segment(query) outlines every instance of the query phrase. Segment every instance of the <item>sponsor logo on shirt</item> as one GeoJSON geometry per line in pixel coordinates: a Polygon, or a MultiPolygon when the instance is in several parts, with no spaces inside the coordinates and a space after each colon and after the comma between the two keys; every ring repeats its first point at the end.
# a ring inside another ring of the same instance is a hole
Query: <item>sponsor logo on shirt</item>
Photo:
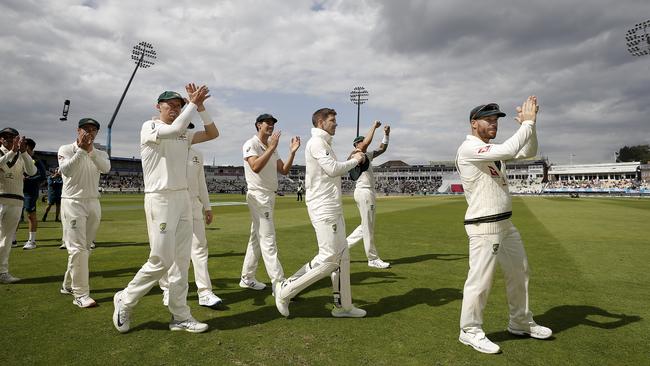
{"type": "Polygon", "coordinates": [[[479,149],[478,149],[477,153],[480,154],[488,152],[490,150],[492,145],[486,145],[488,146],[484,146],[479,149]]]}
{"type": "Polygon", "coordinates": [[[488,166],[488,167],[490,171],[491,176],[494,177],[499,177],[499,174],[495,168],[491,166],[488,166]]]}
{"type": "Polygon", "coordinates": [[[197,165],[201,164],[200,163],[198,156],[193,156],[192,161],[193,164],[197,165]]]}

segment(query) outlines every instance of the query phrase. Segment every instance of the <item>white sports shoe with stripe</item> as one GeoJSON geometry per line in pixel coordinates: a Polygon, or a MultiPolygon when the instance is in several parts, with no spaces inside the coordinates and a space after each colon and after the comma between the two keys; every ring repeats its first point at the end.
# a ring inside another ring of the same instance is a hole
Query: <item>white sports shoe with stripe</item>
{"type": "Polygon", "coordinates": [[[362,309],[357,308],[352,306],[348,308],[336,307],[331,311],[332,317],[343,318],[361,318],[366,316],[366,311],[362,309]]]}
{"type": "Polygon", "coordinates": [[[491,354],[495,354],[500,352],[500,347],[491,341],[486,337],[484,332],[472,333],[466,332],[461,329],[459,337],[459,341],[464,344],[472,347],[476,350],[483,353],[491,354]]]}
{"type": "Polygon", "coordinates": [[[186,331],[192,333],[200,333],[204,332],[208,330],[208,325],[204,323],[199,322],[192,317],[186,320],[181,321],[177,321],[172,318],[168,328],[172,331],[186,331]]]}
{"type": "Polygon", "coordinates": [[[247,288],[255,290],[262,290],[266,288],[266,286],[264,283],[260,282],[255,279],[247,279],[241,278],[239,285],[242,288],[247,288]]]}
{"type": "Polygon", "coordinates": [[[15,277],[9,273],[7,272],[0,274],[0,283],[5,284],[10,284],[15,283],[21,280],[20,278],[15,277]]]}
{"type": "Polygon", "coordinates": [[[508,326],[507,331],[513,335],[522,336],[528,336],[537,339],[541,339],[541,340],[550,338],[552,335],[552,330],[546,327],[533,323],[529,328],[524,330],[518,329],[508,326]]]}
{"type": "Polygon", "coordinates": [[[97,305],[96,301],[91,298],[88,296],[83,296],[79,297],[76,297],[73,301],[72,303],[80,307],[81,308],[85,308],[96,307],[97,305]]]}

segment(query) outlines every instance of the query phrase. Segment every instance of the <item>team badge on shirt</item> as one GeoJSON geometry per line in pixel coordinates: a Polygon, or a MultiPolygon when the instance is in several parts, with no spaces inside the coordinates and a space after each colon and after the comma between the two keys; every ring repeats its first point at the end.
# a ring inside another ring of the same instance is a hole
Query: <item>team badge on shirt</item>
{"type": "Polygon", "coordinates": [[[198,156],[193,156],[192,161],[193,164],[198,165],[200,164],[198,156]]]}
{"type": "Polygon", "coordinates": [[[492,254],[495,255],[497,254],[499,248],[499,244],[497,243],[495,244],[493,244],[492,249],[492,254]]]}
{"type": "Polygon", "coordinates": [[[160,233],[166,233],[166,223],[161,223],[159,226],[160,229],[160,233]]]}
{"type": "Polygon", "coordinates": [[[338,232],[337,231],[337,224],[333,224],[332,227],[334,233],[338,232]]]}
{"type": "Polygon", "coordinates": [[[264,215],[266,219],[269,219],[270,213],[268,212],[264,212],[264,215]]]}
{"type": "Polygon", "coordinates": [[[70,226],[72,229],[76,229],[77,227],[77,220],[75,219],[71,220],[70,221],[70,226]]]}

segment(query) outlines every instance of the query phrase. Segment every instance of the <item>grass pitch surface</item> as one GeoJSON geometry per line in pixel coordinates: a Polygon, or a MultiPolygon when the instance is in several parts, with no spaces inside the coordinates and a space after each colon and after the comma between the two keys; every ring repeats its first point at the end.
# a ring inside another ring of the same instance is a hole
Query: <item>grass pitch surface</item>
{"type": "MultiPolygon", "coordinates": [[[[487,356],[457,342],[462,289],[468,267],[468,245],[462,222],[466,205],[463,197],[380,197],[377,202],[376,241],[381,258],[394,264],[388,271],[368,268],[361,243],[352,249],[351,279],[354,304],[368,311],[366,319],[336,319],[331,317],[331,282],[325,278],[307,290],[290,306],[291,317],[285,320],[276,310],[270,289],[259,292],[237,287],[249,232],[250,221],[247,206],[214,206],[215,220],[207,229],[210,254],[210,272],[216,294],[223,298],[228,308],[222,312],[198,306],[192,271],[188,301],[195,317],[210,324],[209,333],[195,334],[168,331],[169,313],[161,303],[161,292],[156,286],[135,308],[129,333],[121,335],[112,327],[112,294],[124,288],[145,261],[149,250],[141,195],[103,196],[103,221],[90,259],[91,295],[101,306],[82,310],[72,304],[72,296],[58,294],[68,253],[59,249],[61,230],[57,222],[40,223],[37,249],[28,252],[14,247],[10,257],[10,271],[25,280],[15,285],[0,285],[1,330],[4,348],[0,353],[0,365],[36,364],[51,365],[186,364],[249,365],[648,365],[650,302],[648,283],[650,200],[591,198],[576,199],[535,197],[513,198],[513,220],[522,235],[531,266],[530,303],[537,322],[554,329],[554,338],[544,341],[513,337],[506,332],[507,306],[502,275],[497,274],[484,316],[484,328],[489,338],[501,346],[502,354],[487,356]]],[[[280,258],[287,277],[317,253],[315,236],[304,205],[291,197],[278,197],[276,208],[276,227],[280,258]]],[[[359,224],[359,214],[351,197],[344,198],[347,233],[359,224]]],[[[243,196],[212,195],[212,202],[244,202],[243,196]]],[[[18,238],[21,243],[26,239],[26,224],[21,223],[18,238]]],[[[261,263],[257,278],[269,283],[261,263]]],[[[39,203],[39,219],[44,204],[39,203]]]]}

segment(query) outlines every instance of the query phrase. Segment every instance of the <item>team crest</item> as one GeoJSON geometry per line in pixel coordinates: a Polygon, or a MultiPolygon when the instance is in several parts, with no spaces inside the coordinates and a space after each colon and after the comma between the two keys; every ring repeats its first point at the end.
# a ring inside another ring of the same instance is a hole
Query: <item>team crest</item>
{"type": "Polygon", "coordinates": [[[264,215],[266,219],[269,219],[270,213],[268,212],[264,212],[264,215]]]}
{"type": "Polygon", "coordinates": [[[162,223],[159,226],[161,234],[162,233],[166,233],[166,223],[162,223]]]}
{"type": "Polygon", "coordinates": [[[493,244],[492,253],[494,255],[498,254],[497,253],[499,248],[499,244],[497,243],[495,244],[493,244]]]}
{"type": "Polygon", "coordinates": [[[200,163],[198,157],[199,156],[193,156],[192,162],[196,165],[199,165],[200,163]]]}
{"type": "Polygon", "coordinates": [[[70,226],[72,229],[76,229],[77,227],[77,220],[75,219],[71,220],[70,221],[70,226]]]}
{"type": "Polygon", "coordinates": [[[337,224],[333,224],[332,226],[333,232],[335,232],[336,234],[337,230],[337,224]]]}

